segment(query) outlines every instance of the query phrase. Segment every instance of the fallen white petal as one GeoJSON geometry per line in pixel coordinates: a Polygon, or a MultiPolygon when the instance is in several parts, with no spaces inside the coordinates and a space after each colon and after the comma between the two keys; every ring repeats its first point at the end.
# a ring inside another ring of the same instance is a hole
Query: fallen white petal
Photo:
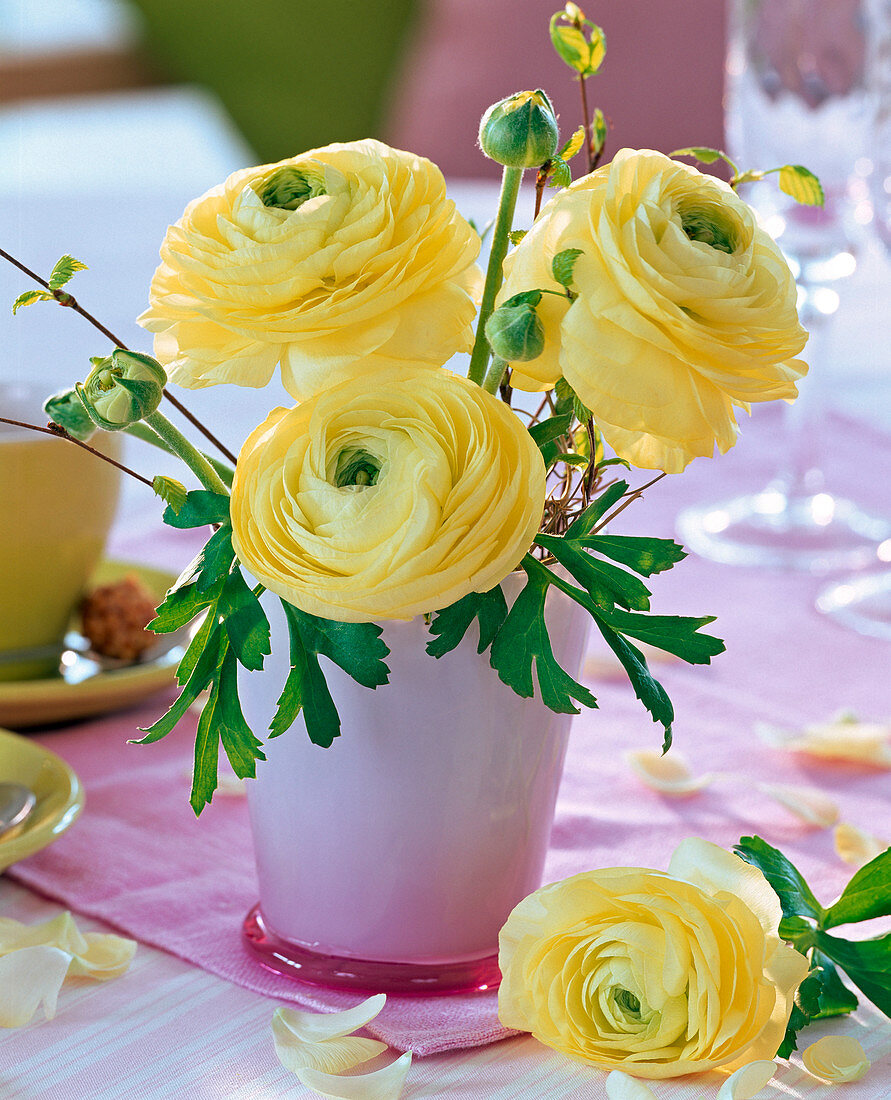
{"type": "Polygon", "coordinates": [[[777,1069],[776,1063],[772,1061],[758,1060],[741,1067],[730,1075],[719,1090],[716,1100],[751,1100],[761,1092],[772,1079],[777,1069]]]}
{"type": "Polygon", "coordinates": [[[304,1042],[316,1042],[345,1036],[365,1026],[380,1013],[386,1002],[386,994],[376,994],[347,1010],[336,1012],[323,1013],[297,1010],[288,1008],[280,1008],[275,1011],[273,1021],[278,1021],[281,1028],[289,1030],[298,1039],[304,1042]]]}
{"type": "Polygon", "coordinates": [[[841,823],[834,829],[834,841],[836,852],[843,861],[858,868],[869,862],[888,848],[888,843],[873,836],[848,823],[841,823]]]}
{"type": "Polygon", "coordinates": [[[826,829],[838,821],[839,811],[837,804],[819,790],[809,787],[760,783],[757,788],[774,799],[806,823],[826,829]]]}
{"type": "Polygon", "coordinates": [[[340,1100],[399,1100],[412,1059],[412,1051],[407,1051],[397,1060],[382,1068],[369,1073],[352,1076],[342,1076],[324,1073],[310,1069],[297,1071],[297,1077],[304,1085],[320,1095],[340,1100]]]}
{"type": "Polygon", "coordinates": [[[67,953],[72,958],[68,976],[88,977],[98,980],[107,980],[118,977],[126,971],[136,950],[136,941],[111,934],[81,933],[71,913],[66,910],[47,921],[32,926],[6,918],[0,920],[0,956],[29,947],[42,946],[55,947],[67,953]]]}
{"type": "Polygon", "coordinates": [[[11,952],[0,958],[0,1027],[13,1028],[23,1026],[31,1021],[38,1007],[42,1005],[46,1019],[52,1019],[55,1014],[57,997],[68,970],[71,959],[69,954],[58,948],[45,945],[37,945],[22,948],[11,952]]]}
{"type": "Polygon", "coordinates": [[[608,1100],[655,1100],[655,1095],[650,1088],[638,1080],[618,1070],[610,1071],[606,1079],[605,1086],[608,1100]]]}
{"type": "Polygon", "coordinates": [[[354,1036],[349,1036],[313,1042],[304,1042],[298,1039],[289,1031],[285,1030],[283,1035],[277,1033],[274,1020],[273,1029],[275,1048],[278,1059],[285,1068],[293,1073],[309,1068],[331,1074],[339,1074],[351,1069],[387,1050],[387,1045],[381,1041],[354,1036]]]}
{"type": "Polygon", "coordinates": [[[863,1047],[857,1039],[847,1036],[825,1036],[809,1046],[802,1052],[802,1060],[809,1073],[830,1083],[837,1084],[852,1082],[861,1079],[869,1069],[871,1064],[867,1058],[863,1047]]]}
{"type": "Polygon", "coordinates": [[[711,774],[694,777],[685,758],[676,749],[665,755],[653,750],[633,750],[625,753],[625,759],[637,776],[646,786],[669,796],[682,797],[695,793],[711,783],[715,777],[711,774]]]}
{"type": "Polygon", "coordinates": [[[788,751],[800,752],[826,759],[836,759],[891,768],[891,725],[874,723],[861,723],[850,715],[840,715],[830,722],[810,726],[800,731],[792,731],[764,723],[757,723],[755,727],[757,734],[762,741],[772,747],[788,751]]]}
{"type": "Polygon", "coordinates": [[[107,981],[121,976],[128,968],[134,956],[137,946],[136,941],[111,934],[87,933],[84,938],[87,944],[86,950],[73,956],[68,976],[77,977],[87,977],[99,981],[107,981]]]}

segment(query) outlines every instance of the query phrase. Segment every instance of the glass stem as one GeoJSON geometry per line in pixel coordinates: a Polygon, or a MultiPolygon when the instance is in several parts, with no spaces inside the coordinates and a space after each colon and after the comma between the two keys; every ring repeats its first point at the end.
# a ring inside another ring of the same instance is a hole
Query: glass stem
{"type": "Polygon", "coordinates": [[[195,474],[205,488],[214,493],[228,496],[228,489],[209,462],[162,413],[155,411],[143,419],[195,474]]]}
{"type": "Polygon", "coordinates": [[[504,167],[497,215],[493,232],[491,248],[475,338],[468,374],[468,378],[479,385],[483,384],[490,355],[488,343],[485,334],[485,326],[493,310],[496,297],[503,280],[502,265],[507,252],[515,208],[524,169],[504,167]]]}

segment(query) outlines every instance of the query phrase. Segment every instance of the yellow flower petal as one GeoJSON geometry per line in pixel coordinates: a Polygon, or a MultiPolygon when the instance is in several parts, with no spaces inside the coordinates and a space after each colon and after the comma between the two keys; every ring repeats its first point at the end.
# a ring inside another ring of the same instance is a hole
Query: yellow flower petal
{"type": "Polygon", "coordinates": [[[802,1060],[809,1073],[830,1083],[839,1084],[857,1081],[867,1073],[871,1065],[860,1042],[853,1037],[832,1035],[824,1037],[807,1047],[802,1054],[802,1060]]]}
{"type": "Polygon", "coordinates": [[[828,828],[838,821],[840,811],[838,805],[830,798],[816,788],[801,786],[759,783],[757,788],[778,802],[806,823],[822,828],[828,828]]]}
{"type": "Polygon", "coordinates": [[[277,1008],[273,1017],[273,1027],[278,1027],[281,1033],[287,1031],[302,1042],[317,1042],[348,1035],[365,1026],[379,1014],[386,1002],[386,995],[382,993],[373,995],[347,1010],[323,1013],[284,1008],[277,1008]]]}
{"type": "Polygon", "coordinates": [[[52,1019],[55,1013],[58,994],[69,968],[71,956],[60,948],[42,945],[24,947],[11,951],[0,958],[0,1027],[13,1028],[24,1026],[30,1022],[38,1008],[42,1005],[46,1019],[52,1019]]]}
{"type": "Polygon", "coordinates": [[[841,823],[834,829],[834,841],[836,852],[843,861],[858,868],[869,862],[888,848],[888,843],[873,836],[848,823],[841,823]]]}
{"type": "Polygon", "coordinates": [[[84,952],[73,955],[69,976],[87,977],[99,981],[110,980],[121,976],[128,969],[137,948],[136,941],[111,934],[85,933],[87,948],[84,952]]]}
{"type": "Polygon", "coordinates": [[[721,1087],[715,1100],[752,1100],[772,1080],[777,1068],[775,1061],[760,1060],[751,1062],[734,1071],[721,1087]]]}
{"type": "Polygon", "coordinates": [[[637,776],[646,786],[669,796],[682,797],[693,794],[707,786],[715,779],[714,775],[710,773],[695,778],[690,771],[686,758],[675,750],[665,755],[653,750],[634,750],[625,753],[625,759],[637,776]]]}
{"type": "Polygon", "coordinates": [[[136,951],[136,941],[112,934],[81,933],[71,913],[66,911],[47,921],[34,925],[26,925],[10,919],[0,919],[0,956],[23,948],[41,945],[59,948],[71,957],[70,976],[87,977],[97,980],[108,980],[118,977],[126,971],[136,951]]]}
{"type": "Polygon", "coordinates": [[[304,1069],[311,1069],[331,1074],[339,1074],[351,1069],[387,1050],[387,1045],[379,1041],[362,1037],[352,1036],[328,1039],[315,1042],[303,1042],[285,1029],[278,1028],[273,1020],[273,1033],[276,1053],[279,1060],[286,1069],[295,1074],[304,1069]]]}
{"type": "Polygon", "coordinates": [[[842,715],[829,722],[809,726],[800,731],[792,731],[764,723],[757,723],[755,729],[762,741],[772,747],[793,752],[799,752],[826,759],[844,760],[891,769],[891,725],[875,723],[862,723],[850,715],[842,715]]]}
{"type": "Polygon", "coordinates": [[[608,1074],[605,1083],[606,1093],[608,1100],[656,1100],[655,1095],[651,1089],[640,1081],[618,1070],[614,1070],[608,1074]]]}
{"type": "Polygon", "coordinates": [[[380,1069],[369,1073],[353,1076],[340,1076],[309,1069],[298,1071],[297,1077],[304,1085],[320,1095],[338,1100],[396,1100],[401,1095],[412,1058],[412,1052],[408,1051],[395,1061],[380,1069]]]}

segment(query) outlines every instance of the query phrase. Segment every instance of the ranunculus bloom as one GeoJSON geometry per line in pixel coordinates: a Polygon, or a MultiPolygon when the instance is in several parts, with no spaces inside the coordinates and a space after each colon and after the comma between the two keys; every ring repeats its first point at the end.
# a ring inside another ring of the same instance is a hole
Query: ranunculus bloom
{"type": "Polygon", "coordinates": [[[537,533],[544,506],[545,472],[541,455],[524,425],[503,402],[449,370],[394,369],[361,376],[326,390],[292,410],[276,409],[245,443],[239,456],[232,492],[233,543],[240,561],[270,590],[308,613],[340,621],[403,619],[446,607],[472,591],[489,591],[518,564],[537,533]]]}
{"type": "Polygon", "coordinates": [[[499,993],[499,1016],[504,1026],[532,1032],[539,1040],[569,1056],[645,1078],[667,1078],[718,1067],[735,1069],[755,1060],[773,1058],[781,1042],[792,1009],[794,992],[809,970],[806,958],[779,940],[780,902],[760,871],[717,846],[694,838],[683,843],[673,855],[668,872],[623,867],[592,871],[540,889],[516,906],[501,932],[499,964],[504,977],[499,993]]]}
{"type": "Polygon", "coordinates": [[[254,387],[265,386],[280,362],[284,387],[298,399],[355,373],[359,359],[362,371],[402,363],[442,366],[455,352],[469,350],[481,275],[474,262],[480,249],[479,237],[446,197],[442,173],[429,160],[367,140],[319,148],[282,162],[241,170],[190,204],[180,220],[168,230],[150,292],[150,307],[139,320],[156,335],[155,352],[175,383],[193,389],[225,382],[254,387]]]}
{"type": "Polygon", "coordinates": [[[506,279],[498,302],[529,289],[562,290],[550,271],[553,256],[569,247],[582,250],[573,267],[575,302],[544,294],[539,312],[545,326],[545,353],[513,371],[513,386],[525,389],[548,389],[563,374],[592,412],[607,441],[621,457],[640,467],[680,472],[692,458],[728,450],[738,435],[733,408],[796,395],[795,381],[807,372],[806,364],[794,358],[803,348],[807,337],[797,318],[795,283],[778,247],[756,224],[752,213],[727,184],[654,151],[621,150],[612,162],[556,195],[505,264],[506,279]]]}

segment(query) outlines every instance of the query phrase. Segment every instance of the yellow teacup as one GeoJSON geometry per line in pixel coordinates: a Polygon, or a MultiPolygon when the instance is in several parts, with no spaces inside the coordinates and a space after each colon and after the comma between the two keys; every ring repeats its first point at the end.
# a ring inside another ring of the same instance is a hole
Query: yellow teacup
{"type": "MultiPolygon", "coordinates": [[[[116,507],[121,473],[109,464],[68,441],[0,424],[0,680],[26,679],[47,675],[57,666],[63,637],[90,575],[100,561],[116,507]]],[[[35,386],[0,383],[0,416],[42,426],[47,423],[41,400],[47,395],[35,386]]],[[[88,443],[105,454],[120,459],[121,439],[113,434],[97,431],[88,443]]]]}

